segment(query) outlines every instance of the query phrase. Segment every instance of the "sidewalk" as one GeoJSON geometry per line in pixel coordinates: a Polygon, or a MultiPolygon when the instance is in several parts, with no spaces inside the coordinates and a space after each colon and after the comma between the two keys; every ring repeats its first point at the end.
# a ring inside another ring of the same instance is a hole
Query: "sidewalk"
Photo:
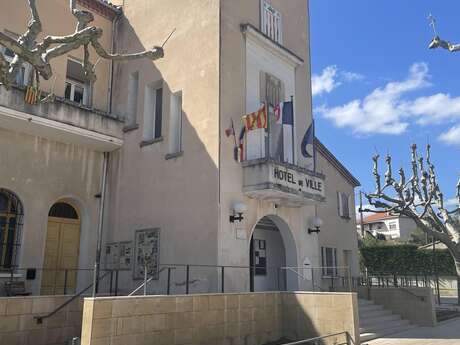
{"type": "Polygon", "coordinates": [[[404,332],[384,337],[379,339],[364,343],[370,345],[460,345],[460,318],[459,318],[439,323],[437,327],[420,327],[404,332]]]}

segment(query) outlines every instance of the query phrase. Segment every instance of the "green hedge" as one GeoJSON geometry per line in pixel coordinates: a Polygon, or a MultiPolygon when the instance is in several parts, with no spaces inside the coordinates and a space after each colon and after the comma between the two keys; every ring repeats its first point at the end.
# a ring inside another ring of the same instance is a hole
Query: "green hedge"
{"type": "MultiPolygon", "coordinates": [[[[367,268],[369,273],[387,273],[404,275],[407,274],[432,274],[433,270],[433,252],[430,250],[418,250],[416,245],[392,245],[390,246],[374,246],[364,247],[360,249],[361,254],[362,264],[367,268]]],[[[435,256],[436,270],[439,275],[456,275],[454,263],[453,259],[447,250],[435,250],[435,256]]]]}

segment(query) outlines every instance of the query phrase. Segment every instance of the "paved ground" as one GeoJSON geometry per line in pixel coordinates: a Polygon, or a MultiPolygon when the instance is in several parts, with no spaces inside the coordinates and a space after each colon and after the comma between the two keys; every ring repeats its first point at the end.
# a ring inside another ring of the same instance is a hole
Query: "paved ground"
{"type": "Polygon", "coordinates": [[[365,343],[369,345],[460,345],[460,318],[456,319],[447,321],[441,323],[436,327],[421,327],[410,330],[406,332],[396,334],[365,343]]]}

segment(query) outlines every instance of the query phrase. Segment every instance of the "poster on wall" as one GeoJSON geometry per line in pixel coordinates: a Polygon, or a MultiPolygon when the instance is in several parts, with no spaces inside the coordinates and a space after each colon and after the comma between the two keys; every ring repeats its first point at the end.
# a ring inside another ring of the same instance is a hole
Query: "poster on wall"
{"type": "Polygon", "coordinates": [[[264,240],[257,239],[253,239],[253,247],[254,259],[255,271],[255,275],[267,275],[267,267],[266,246],[266,241],[264,240]]]}
{"type": "Polygon", "coordinates": [[[106,246],[106,269],[117,270],[131,270],[132,264],[132,241],[126,241],[122,242],[108,243],[106,246]]]}
{"type": "Polygon", "coordinates": [[[150,278],[152,275],[154,280],[158,280],[159,276],[159,253],[160,229],[156,228],[157,229],[149,229],[137,230],[135,234],[135,250],[134,273],[134,279],[144,279],[144,267],[147,267],[147,273],[150,278]]]}

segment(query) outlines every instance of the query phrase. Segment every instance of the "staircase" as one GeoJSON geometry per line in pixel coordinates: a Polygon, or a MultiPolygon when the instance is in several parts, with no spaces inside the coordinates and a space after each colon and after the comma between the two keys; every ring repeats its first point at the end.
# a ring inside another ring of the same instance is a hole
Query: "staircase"
{"type": "Polygon", "coordinates": [[[411,325],[409,321],[405,320],[402,320],[401,316],[397,314],[393,314],[392,311],[384,309],[383,306],[374,304],[374,302],[362,299],[358,299],[358,304],[360,324],[360,336],[361,342],[369,341],[387,335],[402,332],[417,327],[416,325],[411,325]]]}

